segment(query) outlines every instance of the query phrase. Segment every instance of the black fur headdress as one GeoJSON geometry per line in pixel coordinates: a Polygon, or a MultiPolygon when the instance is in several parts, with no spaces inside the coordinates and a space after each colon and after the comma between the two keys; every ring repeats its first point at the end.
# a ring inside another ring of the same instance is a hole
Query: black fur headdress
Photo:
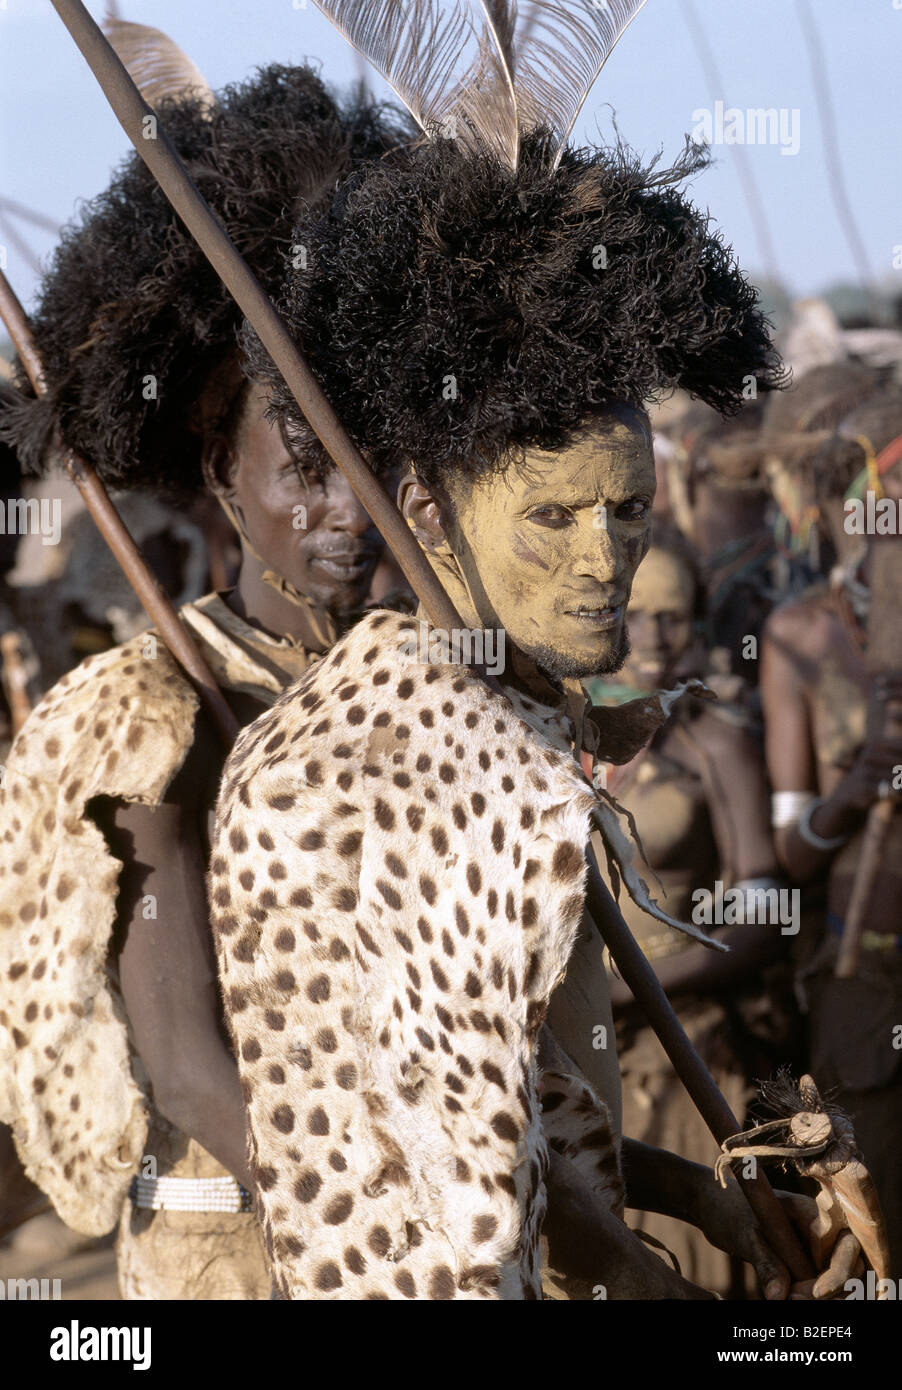
{"type": "MultiPolygon", "coordinates": [[[[0,411],[0,436],[14,445],[25,469],[35,473],[47,466],[47,449],[57,425],[65,443],[84,454],[108,485],[186,496],[203,486],[195,406],[211,376],[236,354],[241,312],[137,155],[127,157],[105,192],[88,204],[77,222],[66,231],[45,280],[31,326],[45,372],[47,395],[35,401],[20,371],[18,401],[0,411]]],[[[292,244],[294,224],[330,195],[339,181],[363,159],[377,159],[412,135],[399,112],[356,100],[340,106],[311,68],[273,65],[216,96],[182,80],[174,85],[183,95],[152,92],[162,123],[199,188],[266,289],[276,289],[292,244]]]]}
{"type": "MultiPolygon", "coordinates": [[[[424,483],[434,482],[445,469],[487,472],[528,446],[558,449],[595,414],[615,400],[640,406],[660,391],[679,385],[725,413],[737,409],[752,377],[761,392],[781,383],[780,369],[755,293],[707,222],[676,190],[677,181],[704,164],[704,156],[690,150],[673,170],[645,167],[623,149],[566,152],[556,170],[549,166],[547,138],[526,137],[515,174],[490,155],[471,152],[441,138],[407,151],[402,159],[360,170],[341,191],[328,215],[298,231],[306,246],[307,269],[290,271],[282,307],[310,362],[358,445],[374,457],[413,460],[424,483]]],[[[263,350],[249,333],[245,338],[251,373],[272,388],[274,407],[299,424],[297,407],[263,350]]]]}
{"type": "MultiPolygon", "coordinates": [[[[272,291],[289,263],[283,306],[307,356],[348,429],[375,464],[413,458],[426,482],[448,469],[477,472],[495,468],[528,447],[558,448],[612,400],[639,404],[677,384],[726,413],[738,407],[751,377],[765,391],[783,380],[754,292],[707,221],[676,189],[705,163],[705,155],[689,148],[672,170],[644,164],[625,149],[573,150],[565,143],[580,107],[615,43],[645,0],[526,0],[519,13],[506,0],[456,0],[449,12],[433,0],[316,0],[384,72],[424,133],[418,142],[400,114],[359,101],[340,108],[311,70],[273,67],[214,99],[193,67],[179,73],[181,97],[166,96],[185,60],[164,36],[134,25],[142,81],[190,172],[265,287],[272,291]],[[469,69],[456,76],[475,34],[469,69]],[[471,7],[484,17],[482,33],[472,24],[471,7]]],[[[49,385],[42,401],[23,401],[0,415],[0,434],[15,444],[26,469],[39,470],[55,426],[114,485],[190,495],[201,483],[197,399],[231,352],[240,313],[142,163],[134,155],[62,240],[32,326],[49,385]]],[[[271,385],[274,413],[283,413],[315,463],[323,458],[265,353],[248,334],[249,374],[271,385]]]]}
{"type": "MultiPolygon", "coordinates": [[[[707,155],[691,145],[671,170],[644,163],[624,147],[576,150],[565,144],[577,113],[612,48],[644,0],[529,0],[518,8],[508,0],[460,0],[447,11],[434,0],[316,0],[321,9],[382,72],[422,127],[423,137],[394,161],[362,167],[343,184],[326,215],[297,230],[306,247],[306,265],[289,271],[281,308],[346,427],[372,461],[414,461],[422,481],[435,483],[445,471],[483,473],[516,458],[527,448],[559,448],[614,400],[640,405],[679,385],[724,413],[740,407],[753,379],[758,392],[782,385],[783,375],[755,294],[707,219],[678,192],[678,184],[704,166],[707,155]]],[[[301,415],[263,349],[248,331],[245,346],[250,374],[271,387],[274,411],[300,431],[301,415]]]]}

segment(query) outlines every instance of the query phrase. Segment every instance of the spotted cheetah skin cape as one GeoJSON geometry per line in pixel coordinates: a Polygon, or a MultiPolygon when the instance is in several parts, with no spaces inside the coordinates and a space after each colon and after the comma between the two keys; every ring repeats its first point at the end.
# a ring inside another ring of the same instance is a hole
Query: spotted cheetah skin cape
{"type": "MultiPolygon", "coordinates": [[[[18,1154],[29,1176],[48,1195],[65,1223],[85,1235],[102,1235],[115,1227],[132,1178],[145,1151],[151,1095],[147,1076],[130,1040],[115,964],[110,955],[121,866],[89,813],[92,799],[101,797],[159,806],[193,743],[198,696],[160,639],[149,632],[87,660],[62,678],[31,713],[0,771],[0,1120],[12,1126],[18,1154]]],[[[260,637],[212,594],[180,610],[220,684],[272,702],[309,662],[306,653],[288,643],[260,637]]]]}
{"type": "Polygon", "coordinates": [[[582,913],[587,842],[594,799],[569,751],[535,732],[544,712],[527,699],[515,707],[462,667],[419,663],[409,651],[415,620],[381,612],[365,619],[240,736],[223,772],[209,886],[226,1014],[239,1062],[249,1117],[251,1160],[277,1292],[288,1299],[519,1299],[540,1297],[539,1245],[547,1154],[537,1093],[536,1043],[551,992],[562,977],[582,913]]]}
{"type": "Polygon", "coordinates": [[[142,1154],[147,1131],[146,1077],[130,1046],[120,991],[109,958],[120,866],[86,809],[99,795],[158,805],[192,743],[198,699],[161,642],[151,647],[155,659],[144,659],[146,634],[86,661],[59,681],[32,713],[11,749],[0,787],[0,827],[0,1120],[12,1125],[18,1153],[30,1178],[48,1195],[65,1223],[86,1235],[101,1235],[113,1228],[142,1154]]]}

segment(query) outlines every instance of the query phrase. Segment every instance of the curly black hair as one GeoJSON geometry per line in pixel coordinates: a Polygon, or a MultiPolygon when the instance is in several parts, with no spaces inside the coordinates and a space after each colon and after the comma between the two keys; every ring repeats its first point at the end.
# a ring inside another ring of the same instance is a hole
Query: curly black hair
{"type": "MultiPolygon", "coordinates": [[[[675,187],[707,164],[707,154],[690,145],[670,170],[644,163],[626,148],[568,150],[553,170],[547,134],[537,131],[525,139],[517,173],[441,137],[409,147],[398,160],[364,167],[344,181],[327,214],[303,227],[308,266],[288,272],[281,307],[320,381],[359,447],[374,461],[412,461],[427,486],[497,470],[531,449],[560,449],[609,404],[618,400],[641,407],[660,392],[679,385],[726,414],[740,408],[744,383],[754,376],[759,391],[781,387],[785,380],[757,295],[703,215],[675,187]]],[[[242,335],[250,376],[271,388],[273,414],[283,415],[289,431],[302,425],[298,409],[252,330],[242,335]]]]}
{"type": "MultiPolygon", "coordinates": [[[[124,160],[106,191],[89,203],[76,223],[66,231],[46,277],[32,328],[47,380],[47,395],[35,402],[19,372],[20,400],[0,413],[0,436],[13,444],[26,471],[42,472],[55,426],[65,443],[84,454],[107,484],[175,497],[191,496],[203,486],[197,402],[217,372],[232,391],[241,381],[236,336],[242,315],[141,160],[134,154],[124,160]],[[155,378],[156,399],[145,399],[146,378],[155,378]]],[[[363,160],[377,159],[412,138],[412,127],[398,111],[355,97],[340,105],[311,67],[271,65],[243,83],[224,89],[209,119],[196,99],[185,98],[160,104],[160,120],[191,175],[244,257],[268,291],[278,287],[300,221],[332,194],[337,183],[363,160]]]]}

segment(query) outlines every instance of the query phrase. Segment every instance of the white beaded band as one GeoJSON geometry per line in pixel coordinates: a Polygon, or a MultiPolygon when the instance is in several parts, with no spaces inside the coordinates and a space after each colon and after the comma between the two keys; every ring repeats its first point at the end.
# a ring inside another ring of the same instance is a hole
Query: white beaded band
{"type": "Polygon", "coordinates": [[[811,801],[816,799],[814,791],[779,791],[771,794],[771,824],[773,829],[782,829],[797,822],[811,801]]]}
{"type": "Polygon", "coordinates": [[[231,1176],[197,1179],[166,1176],[154,1178],[137,1176],[132,1181],[130,1196],[133,1203],[139,1209],[238,1213],[253,1211],[252,1195],[231,1176]]]}
{"type": "Polygon", "coordinates": [[[822,852],[834,851],[845,845],[849,839],[849,835],[842,835],[829,839],[824,838],[814,831],[811,825],[811,818],[814,811],[824,803],[823,798],[816,797],[811,800],[799,818],[796,829],[801,838],[812,847],[822,852]]]}

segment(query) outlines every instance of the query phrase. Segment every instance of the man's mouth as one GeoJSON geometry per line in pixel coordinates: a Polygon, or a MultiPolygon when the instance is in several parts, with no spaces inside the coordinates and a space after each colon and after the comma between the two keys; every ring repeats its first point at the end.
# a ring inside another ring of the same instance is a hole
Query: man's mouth
{"type": "Polygon", "coordinates": [[[575,619],[591,629],[598,631],[613,629],[619,626],[622,620],[623,612],[623,605],[607,606],[581,604],[570,610],[565,610],[565,615],[575,619]]]}
{"type": "Polygon", "coordinates": [[[363,577],[373,565],[377,557],[373,550],[355,550],[343,552],[330,552],[311,557],[310,564],[316,566],[333,578],[345,582],[352,582],[363,577]]]}

